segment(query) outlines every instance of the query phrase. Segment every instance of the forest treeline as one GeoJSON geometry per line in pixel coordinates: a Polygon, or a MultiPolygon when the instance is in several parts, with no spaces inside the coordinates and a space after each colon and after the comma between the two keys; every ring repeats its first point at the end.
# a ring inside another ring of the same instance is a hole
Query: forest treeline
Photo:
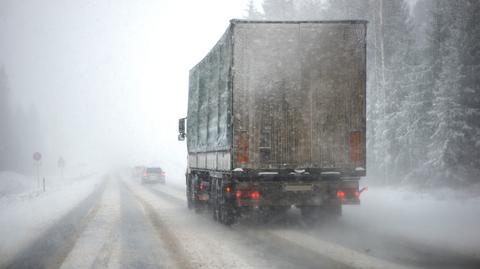
{"type": "Polygon", "coordinates": [[[30,174],[34,168],[32,156],[35,151],[42,151],[45,145],[44,134],[39,130],[42,130],[36,107],[32,105],[27,108],[17,105],[12,104],[12,92],[9,87],[8,78],[5,69],[0,67],[0,159],[0,171],[13,171],[30,174]]]}
{"type": "Polygon", "coordinates": [[[367,154],[368,174],[371,180],[390,185],[403,184],[414,184],[424,187],[447,186],[465,186],[480,182],[480,15],[480,0],[409,0],[263,0],[263,11],[258,11],[252,1],[247,9],[249,19],[287,20],[334,20],[357,19],[368,20],[367,71],[367,154]]]}

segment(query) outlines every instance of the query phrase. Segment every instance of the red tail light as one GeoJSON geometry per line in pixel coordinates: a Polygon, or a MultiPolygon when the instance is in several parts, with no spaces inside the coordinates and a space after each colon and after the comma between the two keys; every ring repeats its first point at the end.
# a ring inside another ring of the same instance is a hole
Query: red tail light
{"type": "Polygon", "coordinates": [[[250,192],[250,198],[253,200],[258,200],[260,197],[260,195],[258,191],[254,191],[250,192]]]}
{"type": "Polygon", "coordinates": [[[360,192],[359,191],[355,191],[355,197],[358,198],[360,197],[360,192]]]}
{"type": "Polygon", "coordinates": [[[336,197],[340,199],[344,199],[345,197],[345,193],[342,191],[340,190],[336,192],[336,197]]]}
{"type": "Polygon", "coordinates": [[[257,191],[243,191],[243,192],[239,190],[240,191],[236,191],[235,195],[236,197],[236,199],[247,198],[251,199],[252,200],[259,200],[260,198],[260,193],[257,191]]]}

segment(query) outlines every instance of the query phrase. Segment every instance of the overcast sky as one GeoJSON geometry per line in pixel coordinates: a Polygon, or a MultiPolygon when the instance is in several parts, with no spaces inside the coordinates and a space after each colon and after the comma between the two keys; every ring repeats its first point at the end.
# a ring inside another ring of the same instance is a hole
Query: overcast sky
{"type": "Polygon", "coordinates": [[[9,84],[14,102],[27,108],[33,103],[37,107],[48,143],[47,155],[63,155],[68,159],[80,162],[111,160],[138,163],[169,160],[183,167],[186,154],[186,145],[176,141],[177,119],[186,115],[186,107],[189,69],[203,58],[227,28],[230,19],[244,17],[248,0],[225,1],[221,0],[200,1],[158,0],[81,0],[22,0],[0,0],[0,66],[4,67],[9,79],[9,84]]]}

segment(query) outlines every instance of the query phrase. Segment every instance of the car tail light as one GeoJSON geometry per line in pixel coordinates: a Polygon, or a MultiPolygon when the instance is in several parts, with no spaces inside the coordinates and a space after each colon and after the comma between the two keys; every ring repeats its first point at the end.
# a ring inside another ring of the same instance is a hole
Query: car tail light
{"type": "Polygon", "coordinates": [[[359,191],[355,191],[355,197],[358,198],[360,197],[360,192],[359,191]]]}
{"type": "Polygon", "coordinates": [[[241,199],[242,195],[242,192],[240,191],[236,191],[235,195],[236,197],[236,199],[241,199]]]}
{"type": "Polygon", "coordinates": [[[342,191],[340,190],[336,192],[336,197],[339,199],[344,199],[345,197],[345,193],[342,191]]]}
{"type": "Polygon", "coordinates": [[[260,195],[258,191],[251,191],[250,194],[250,198],[253,200],[258,200],[260,197],[260,195]]]}

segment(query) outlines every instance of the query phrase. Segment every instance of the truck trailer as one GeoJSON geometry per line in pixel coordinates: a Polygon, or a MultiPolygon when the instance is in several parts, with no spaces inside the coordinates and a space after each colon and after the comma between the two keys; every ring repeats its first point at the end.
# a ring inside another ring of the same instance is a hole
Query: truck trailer
{"type": "Polygon", "coordinates": [[[187,139],[188,161],[186,176],[186,191],[188,207],[197,211],[210,209],[214,219],[227,225],[234,223],[240,216],[257,211],[269,213],[282,212],[292,207],[300,208],[302,216],[308,220],[314,219],[318,216],[337,217],[341,215],[343,204],[360,204],[359,179],[366,174],[366,21],[357,20],[339,21],[265,21],[231,20],[229,27],[214,47],[189,73],[188,113],[186,118],[179,119],[179,140],[187,139]]]}

